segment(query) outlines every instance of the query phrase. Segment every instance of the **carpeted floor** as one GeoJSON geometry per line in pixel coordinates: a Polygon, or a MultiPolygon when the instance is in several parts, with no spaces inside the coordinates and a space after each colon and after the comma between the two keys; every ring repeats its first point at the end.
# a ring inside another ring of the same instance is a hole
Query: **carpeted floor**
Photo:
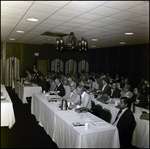
{"type": "Polygon", "coordinates": [[[41,126],[38,125],[38,123],[35,118],[34,115],[31,114],[31,100],[27,100],[29,101],[29,104],[22,104],[21,100],[19,99],[17,95],[11,88],[12,87],[6,87],[6,88],[11,99],[13,103],[14,110],[16,122],[10,130],[8,127],[1,127],[1,148],[58,148],[56,144],[54,143],[50,137],[41,126]]]}

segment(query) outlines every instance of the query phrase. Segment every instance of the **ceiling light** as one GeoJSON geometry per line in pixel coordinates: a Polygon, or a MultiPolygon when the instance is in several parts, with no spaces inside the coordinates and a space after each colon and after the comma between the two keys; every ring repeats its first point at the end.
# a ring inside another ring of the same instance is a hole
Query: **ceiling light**
{"type": "Polygon", "coordinates": [[[98,41],[98,39],[90,39],[93,41],[98,41]]]}
{"type": "Polygon", "coordinates": [[[24,33],[24,31],[18,30],[18,31],[15,32],[19,33],[24,33]]]}
{"type": "Polygon", "coordinates": [[[38,19],[34,18],[27,18],[28,21],[40,21],[38,19]]]}
{"type": "Polygon", "coordinates": [[[14,41],[15,39],[14,38],[10,38],[8,39],[14,41]]]}
{"type": "Polygon", "coordinates": [[[127,35],[133,35],[135,33],[128,32],[123,34],[127,35]]]}
{"type": "Polygon", "coordinates": [[[82,38],[82,39],[78,41],[73,32],[70,32],[70,33],[68,37],[64,43],[64,41],[62,37],[59,38],[61,39],[57,38],[56,41],[57,47],[55,48],[61,51],[64,49],[65,51],[65,49],[69,49],[71,51],[73,50],[86,51],[88,50],[88,43],[86,39],[82,38]]]}
{"type": "Polygon", "coordinates": [[[95,46],[90,46],[93,47],[97,47],[95,46]]]}
{"type": "Polygon", "coordinates": [[[125,42],[119,42],[119,44],[125,44],[125,42]]]}

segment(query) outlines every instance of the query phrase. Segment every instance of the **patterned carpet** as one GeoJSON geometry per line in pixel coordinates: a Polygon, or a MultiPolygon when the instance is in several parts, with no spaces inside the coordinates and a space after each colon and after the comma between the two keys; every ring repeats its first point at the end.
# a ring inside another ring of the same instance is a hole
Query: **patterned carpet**
{"type": "Polygon", "coordinates": [[[50,137],[41,126],[38,125],[38,123],[35,118],[34,115],[31,114],[31,100],[28,100],[29,103],[27,104],[22,104],[21,100],[19,99],[17,95],[11,88],[12,87],[6,87],[6,88],[11,99],[13,103],[14,110],[15,116],[16,121],[13,127],[10,129],[7,127],[1,127],[1,148],[58,148],[56,144],[54,143],[50,137]]]}

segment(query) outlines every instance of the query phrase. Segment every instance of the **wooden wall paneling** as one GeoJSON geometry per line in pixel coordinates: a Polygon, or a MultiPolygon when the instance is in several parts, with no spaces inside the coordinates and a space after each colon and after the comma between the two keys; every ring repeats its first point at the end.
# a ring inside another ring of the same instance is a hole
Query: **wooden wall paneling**
{"type": "Polygon", "coordinates": [[[119,73],[120,77],[122,74],[124,77],[128,77],[130,79],[131,68],[132,58],[132,46],[123,46],[121,47],[120,45],[119,52],[119,73]]]}
{"type": "Polygon", "coordinates": [[[6,67],[6,42],[3,42],[3,44],[2,49],[3,47],[2,51],[3,49],[2,56],[2,84],[6,85],[5,84],[5,73],[6,69],[5,71],[6,67]]]}
{"type": "Polygon", "coordinates": [[[148,71],[149,59],[149,49],[150,48],[146,47],[146,45],[134,45],[133,48],[133,60],[132,73],[132,77],[133,85],[134,83],[136,87],[139,83],[141,79],[141,78],[148,79],[147,74],[149,70],[148,71]]]}
{"type": "Polygon", "coordinates": [[[77,70],[77,64],[73,59],[69,59],[65,64],[65,74],[70,73],[68,72],[73,71],[75,73],[77,70]]]}
{"type": "Polygon", "coordinates": [[[63,73],[63,64],[62,60],[58,59],[54,59],[51,63],[51,71],[53,71],[57,72],[62,71],[63,73]]]}
{"type": "MultiPolygon", "coordinates": [[[[106,73],[106,68],[107,62],[106,64],[107,54],[107,48],[100,48],[102,49],[98,49],[98,55],[97,53],[98,58],[98,62],[97,60],[98,69],[97,72],[102,73],[102,72],[106,73]]],[[[90,68],[92,67],[91,65],[90,68]]],[[[94,66],[94,63],[93,64],[94,66]]]]}
{"type": "Polygon", "coordinates": [[[90,66],[89,71],[92,72],[96,72],[97,70],[97,65],[99,65],[100,61],[98,60],[97,62],[97,56],[98,56],[97,52],[98,54],[97,49],[91,49],[90,52],[90,62],[89,60],[90,66]]]}
{"type": "Polygon", "coordinates": [[[86,70],[84,71],[89,72],[89,63],[87,61],[83,60],[81,60],[78,64],[78,71],[80,74],[82,70],[86,70]]]}
{"type": "Polygon", "coordinates": [[[8,86],[12,86],[12,83],[14,78],[18,78],[19,76],[19,69],[20,71],[19,66],[19,60],[15,57],[11,57],[7,59],[6,62],[5,78],[5,85],[8,86]]]}
{"type": "Polygon", "coordinates": [[[115,75],[119,72],[117,72],[118,64],[118,47],[110,47],[112,48],[108,48],[107,52],[108,50],[107,57],[107,73],[109,73],[114,79],[115,75]]]}

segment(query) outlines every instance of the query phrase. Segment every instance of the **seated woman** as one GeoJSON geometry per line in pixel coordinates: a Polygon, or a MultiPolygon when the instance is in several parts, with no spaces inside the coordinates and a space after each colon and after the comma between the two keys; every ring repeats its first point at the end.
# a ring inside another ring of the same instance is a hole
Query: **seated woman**
{"type": "Polygon", "coordinates": [[[27,76],[25,80],[30,82],[31,80],[31,75],[29,70],[26,70],[27,76]]]}

